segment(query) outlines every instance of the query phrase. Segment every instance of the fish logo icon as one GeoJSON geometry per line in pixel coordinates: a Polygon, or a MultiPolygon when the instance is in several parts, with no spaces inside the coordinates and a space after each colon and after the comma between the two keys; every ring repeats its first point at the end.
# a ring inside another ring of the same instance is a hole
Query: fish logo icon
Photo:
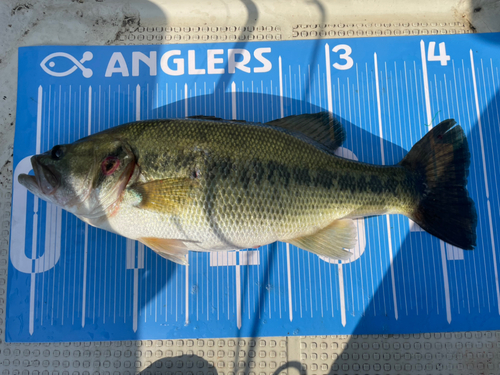
{"type": "Polygon", "coordinates": [[[52,76],[59,77],[64,77],[69,75],[79,68],[82,72],[82,74],[85,78],[89,78],[93,75],[93,71],[89,68],[84,67],[83,63],[93,59],[93,55],[89,50],[83,53],[82,59],[78,60],[70,54],[63,52],[59,52],[53,53],[47,56],[40,64],[41,68],[47,73],[52,76]],[[56,65],[56,61],[50,61],[60,57],[64,58],[70,61],[74,64],[71,68],[63,72],[59,72],[52,70],[56,65]]]}

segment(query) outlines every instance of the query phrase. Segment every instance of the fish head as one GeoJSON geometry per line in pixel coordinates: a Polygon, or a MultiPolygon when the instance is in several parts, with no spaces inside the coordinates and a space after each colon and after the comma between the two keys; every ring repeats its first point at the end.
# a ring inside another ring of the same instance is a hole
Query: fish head
{"type": "Polygon", "coordinates": [[[50,151],[31,157],[34,176],[23,174],[19,175],[19,182],[35,195],[43,199],[53,203],[80,217],[90,219],[105,215],[118,203],[123,192],[137,170],[136,159],[132,149],[126,142],[106,134],[98,134],[67,145],[56,145],[50,151]]]}

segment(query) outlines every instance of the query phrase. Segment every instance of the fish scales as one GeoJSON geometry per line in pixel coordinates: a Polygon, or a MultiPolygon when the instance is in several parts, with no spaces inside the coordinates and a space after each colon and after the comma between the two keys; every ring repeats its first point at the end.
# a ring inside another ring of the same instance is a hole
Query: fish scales
{"type": "Polygon", "coordinates": [[[402,167],[380,167],[343,159],[317,147],[313,142],[304,142],[283,130],[271,126],[225,122],[200,122],[193,120],[176,120],[174,121],[140,122],[123,129],[114,129],[133,149],[145,181],[178,177],[189,177],[201,181],[190,206],[183,207],[182,212],[154,214],[131,208],[125,221],[138,216],[151,228],[150,236],[165,235],[165,228],[173,228],[166,234],[170,237],[200,242],[195,248],[217,250],[256,246],[278,240],[284,240],[313,233],[338,218],[366,213],[400,212],[402,205],[410,208],[414,201],[409,174],[402,167]]]}

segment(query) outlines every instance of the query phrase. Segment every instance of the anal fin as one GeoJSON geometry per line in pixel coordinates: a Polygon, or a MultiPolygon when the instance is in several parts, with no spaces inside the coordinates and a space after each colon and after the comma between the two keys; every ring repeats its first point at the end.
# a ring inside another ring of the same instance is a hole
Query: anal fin
{"type": "Polygon", "coordinates": [[[188,249],[185,244],[181,240],[173,239],[166,239],[151,237],[144,237],[139,239],[139,241],[156,252],[159,255],[166,259],[182,265],[188,265],[187,255],[188,253],[188,249]]]}
{"type": "Polygon", "coordinates": [[[354,254],[344,249],[353,249],[357,242],[357,236],[356,227],[352,219],[343,219],[335,221],[330,225],[311,235],[294,239],[287,242],[300,248],[309,251],[318,255],[341,260],[346,260],[354,254]]]}

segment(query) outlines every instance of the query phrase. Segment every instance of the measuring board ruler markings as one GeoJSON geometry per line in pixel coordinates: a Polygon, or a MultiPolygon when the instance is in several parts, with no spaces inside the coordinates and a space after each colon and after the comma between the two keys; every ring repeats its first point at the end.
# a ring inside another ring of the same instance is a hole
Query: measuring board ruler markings
{"type": "Polygon", "coordinates": [[[208,337],[229,337],[340,334],[403,333],[500,329],[500,296],[497,265],[500,201],[496,182],[499,132],[500,38],[498,34],[477,35],[297,41],[158,46],[54,47],[28,47],[19,49],[18,107],[14,151],[14,174],[6,339],[13,342],[42,341],[86,341],[208,337]],[[202,115],[261,122],[290,115],[330,110],[345,126],[347,138],[337,155],[382,166],[396,164],[427,131],[444,119],[453,118],[465,129],[472,154],[468,188],[478,211],[478,247],[472,253],[455,248],[427,234],[407,218],[395,215],[357,220],[358,243],[347,263],[317,256],[283,243],[232,252],[190,253],[188,268],[167,261],[139,243],[89,226],[68,213],[33,196],[17,182],[18,175],[31,171],[30,156],[129,121],[202,115]]]}

